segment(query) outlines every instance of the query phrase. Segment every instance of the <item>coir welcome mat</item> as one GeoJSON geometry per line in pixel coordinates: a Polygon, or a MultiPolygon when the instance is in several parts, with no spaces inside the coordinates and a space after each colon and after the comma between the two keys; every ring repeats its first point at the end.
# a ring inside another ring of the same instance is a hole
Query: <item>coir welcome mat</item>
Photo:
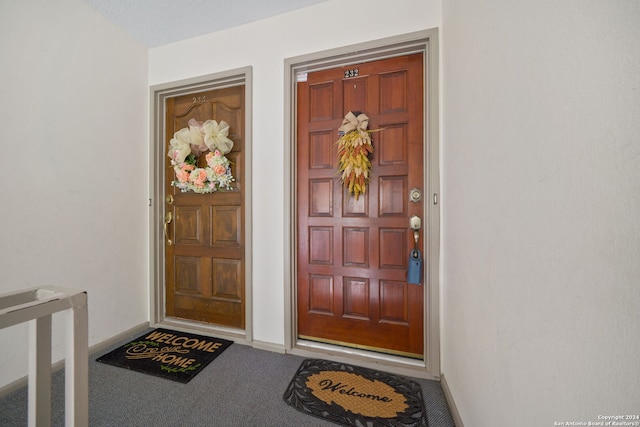
{"type": "Polygon", "coordinates": [[[99,362],[180,382],[187,383],[212,361],[231,345],[232,341],[180,332],[161,329],[156,329],[96,359],[99,362]]]}
{"type": "Polygon", "coordinates": [[[363,426],[372,427],[385,426],[408,427],[427,427],[426,415],[421,386],[415,382],[402,377],[365,368],[325,360],[307,359],[302,363],[286,391],[283,397],[288,404],[305,413],[345,426],[363,426]]]}

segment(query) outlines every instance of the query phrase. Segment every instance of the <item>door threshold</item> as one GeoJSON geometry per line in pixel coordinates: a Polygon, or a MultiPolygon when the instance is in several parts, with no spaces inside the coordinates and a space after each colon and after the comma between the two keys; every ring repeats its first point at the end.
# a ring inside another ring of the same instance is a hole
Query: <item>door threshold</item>
{"type": "Polygon", "coordinates": [[[331,344],[313,341],[298,339],[294,347],[287,351],[287,353],[308,358],[321,358],[338,362],[346,363],[406,376],[439,381],[439,375],[434,375],[430,373],[424,360],[370,351],[362,349],[345,347],[331,344]]]}
{"type": "Polygon", "coordinates": [[[209,324],[204,322],[194,321],[186,319],[168,317],[151,326],[153,327],[164,327],[173,329],[188,333],[197,333],[209,336],[226,339],[242,344],[249,344],[245,330],[226,327],[221,325],[209,324]]]}
{"type": "Polygon", "coordinates": [[[303,335],[299,335],[299,339],[306,341],[329,344],[337,346],[363,350],[384,355],[393,355],[411,359],[422,360],[424,355],[406,352],[387,349],[378,347],[342,342],[328,339],[314,337],[303,335]]]}

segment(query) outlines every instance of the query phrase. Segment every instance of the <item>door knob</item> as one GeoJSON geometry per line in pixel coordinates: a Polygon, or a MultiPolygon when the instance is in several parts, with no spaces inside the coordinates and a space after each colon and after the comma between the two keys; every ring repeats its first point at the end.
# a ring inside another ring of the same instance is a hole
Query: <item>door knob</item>
{"type": "Polygon", "coordinates": [[[421,218],[418,216],[415,215],[410,218],[410,228],[415,231],[420,230],[421,228],[421,218]]]}

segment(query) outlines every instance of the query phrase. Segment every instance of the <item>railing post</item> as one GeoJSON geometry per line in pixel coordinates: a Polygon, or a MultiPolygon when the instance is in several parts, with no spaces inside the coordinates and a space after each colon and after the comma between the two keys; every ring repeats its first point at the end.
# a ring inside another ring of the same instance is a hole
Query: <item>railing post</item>
{"type": "Polygon", "coordinates": [[[74,304],[74,310],[68,311],[66,337],[65,382],[65,427],[77,427],[88,426],[88,317],[86,301],[86,294],[81,294],[77,296],[84,300],[74,304]]]}
{"type": "Polygon", "coordinates": [[[28,357],[29,362],[28,379],[28,427],[51,427],[51,343],[52,315],[46,315],[29,321],[29,344],[28,348],[29,352],[28,357]]]}

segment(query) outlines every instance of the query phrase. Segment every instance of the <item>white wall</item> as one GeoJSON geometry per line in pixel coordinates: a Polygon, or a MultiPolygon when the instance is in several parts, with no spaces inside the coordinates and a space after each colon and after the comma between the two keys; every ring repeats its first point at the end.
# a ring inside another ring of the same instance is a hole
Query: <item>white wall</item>
{"type": "Polygon", "coordinates": [[[448,0],[443,2],[444,125],[443,144],[443,299],[442,368],[465,425],[473,427],[518,426],[552,426],[555,422],[598,421],[597,416],[640,413],[640,132],[640,3],[635,0],[487,1],[448,0]]]}
{"type": "Polygon", "coordinates": [[[291,57],[440,26],[440,1],[402,0],[392,2],[379,0],[362,3],[334,0],[261,21],[150,50],[149,61],[149,79],[151,86],[250,65],[253,69],[253,299],[253,332],[255,341],[284,345],[284,166],[284,59],[291,57]]]}
{"type": "MultiPolygon", "coordinates": [[[[89,301],[89,342],[94,344],[148,320],[148,144],[147,51],[79,0],[0,1],[0,115],[2,164],[0,173],[0,293],[44,285],[59,285],[87,290],[89,301]]],[[[0,330],[0,387],[26,375],[27,326],[19,325],[0,330]]],[[[64,339],[62,315],[54,315],[54,361],[63,358],[64,339]]]]}

